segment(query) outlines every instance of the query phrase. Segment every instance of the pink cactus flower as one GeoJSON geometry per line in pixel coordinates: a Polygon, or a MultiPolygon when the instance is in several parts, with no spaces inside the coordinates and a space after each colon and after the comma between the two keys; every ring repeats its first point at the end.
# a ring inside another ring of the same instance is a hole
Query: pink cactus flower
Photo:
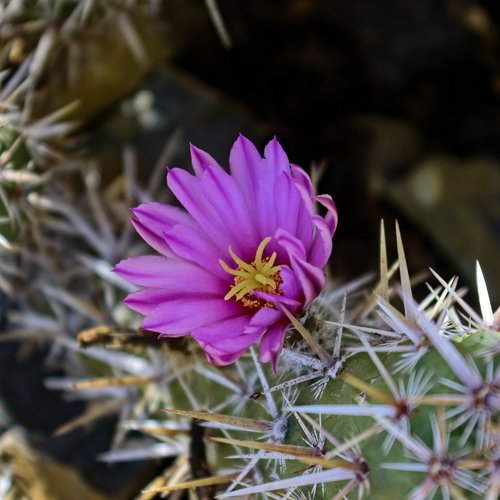
{"type": "Polygon", "coordinates": [[[133,257],[120,262],[114,270],[122,277],[143,289],[129,295],[124,302],[144,316],[143,328],[167,337],[192,336],[199,344],[212,364],[223,365],[232,363],[260,338],[260,359],[264,362],[272,361],[275,370],[289,323],[284,308],[294,315],[300,315],[324,287],[326,277],[323,269],[330,257],[337,220],[336,208],[330,196],[314,194],[311,180],[304,170],[290,163],[284,151],[275,138],[265,146],[264,159],[249,140],[241,135],[231,149],[229,174],[208,154],[192,146],[191,155],[195,176],[177,167],[167,172],[167,185],[185,209],[158,203],[146,203],[134,209],[133,225],[144,240],[161,255],[133,257]],[[315,202],[324,207],[326,215],[316,213],[315,202]]]}

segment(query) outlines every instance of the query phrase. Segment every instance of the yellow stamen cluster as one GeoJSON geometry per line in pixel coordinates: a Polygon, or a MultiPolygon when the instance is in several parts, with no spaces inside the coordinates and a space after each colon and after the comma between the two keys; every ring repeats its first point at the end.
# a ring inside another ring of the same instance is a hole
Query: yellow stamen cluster
{"type": "Polygon", "coordinates": [[[241,300],[244,305],[252,309],[263,307],[273,307],[269,303],[253,295],[252,291],[259,291],[267,293],[274,293],[281,294],[279,286],[282,282],[281,278],[279,274],[280,269],[279,265],[274,265],[276,258],[275,252],[269,257],[263,258],[264,251],[271,238],[267,236],[260,244],[257,249],[255,257],[251,264],[245,262],[235,254],[231,247],[229,249],[230,254],[234,261],[238,265],[237,269],[232,269],[222,260],[218,260],[225,271],[234,276],[234,284],[223,299],[228,300],[235,296],[236,300],[241,300]]]}

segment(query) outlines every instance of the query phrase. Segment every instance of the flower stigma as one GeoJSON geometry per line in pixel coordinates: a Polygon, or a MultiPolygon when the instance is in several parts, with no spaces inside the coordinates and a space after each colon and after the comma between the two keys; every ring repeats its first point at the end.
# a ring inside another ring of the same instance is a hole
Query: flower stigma
{"type": "Polygon", "coordinates": [[[232,258],[237,265],[237,269],[231,269],[223,260],[219,260],[220,264],[226,272],[234,276],[234,284],[231,285],[229,292],[225,295],[224,300],[228,300],[235,296],[236,301],[241,301],[244,306],[251,309],[259,309],[262,307],[274,307],[273,304],[253,294],[256,291],[267,293],[282,294],[280,287],[282,280],[280,274],[280,265],[274,265],[276,258],[276,251],[269,257],[262,258],[265,248],[271,239],[271,237],[267,237],[258,246],[254,259],[250,264],[245,262],[235,254],[231,247],[229,247],[229,252],[232,258]]]}

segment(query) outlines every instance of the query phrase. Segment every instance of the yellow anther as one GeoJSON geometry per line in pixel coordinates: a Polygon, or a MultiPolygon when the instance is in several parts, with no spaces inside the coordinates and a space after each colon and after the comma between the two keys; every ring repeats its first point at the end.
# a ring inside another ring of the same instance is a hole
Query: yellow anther
{"type": "Polygon", "coordinates": [[[268,243],[271,241],[271,237],[266,237],[260,244],[257,249],[255,259],[255,264],[258,265],[262,263],[262,258],[264,250],[268,243]]]}
{"type": "Polygon", "coordinates": [[[258,291],[266,293],[277,293],[281,294],[279,287],[282,281],[280,275],[280,265],[274,265],[277,256],[275,252],[269,257],[263,258],[265,248],[272,239],[267,236],[259,245],[256,251],[255,258],[250,264],[242,260],[230,247],[229,252],[237,267],[236,269],[232,269],[222,260],[218,260],[225,271],[234,277],[234,283],[223,299],[228,300],[234,297],[238,300],[241,300],[245,306],[254,309],[262,307],[273,307],[268,302],[254,295],[253,292],[258,291]]]}
{"type": "Polygon", "coordinates": [[[231,256],[238,266],[242,269],[251,273],[254,269],[252,266],[246,263],[236,255],[232,249],[232,247],[229,247],[229,252],[231,256]]]}
{"type": "Polygon", "coordinates": [[[230,268],[229,267],[222,259],[219,259],[219,262],[223,269],[230,274],[235,275],[233,276],[245,277],[247,276],[247,272],[238,270],[239,269],[234,270],[230,268]]]}
{"type": "MultiPolygon", "coordinates": [[[[267,272],[270,271],[274,264],[276,257],[276,252],[273,252],[273,253],[269,259],[268,262],[265,263],[262,269],[263,272],[267,272]]],[[[279,266],[275,266],[278,267],[279,269],[279,266]]]]}
{"type": "Polygon", "coordinates": [[[264,276],[260,274],[256,274],[255,276],[255,280],[260,283],[265,285],[267,283],[268,279],[264,276]]]}

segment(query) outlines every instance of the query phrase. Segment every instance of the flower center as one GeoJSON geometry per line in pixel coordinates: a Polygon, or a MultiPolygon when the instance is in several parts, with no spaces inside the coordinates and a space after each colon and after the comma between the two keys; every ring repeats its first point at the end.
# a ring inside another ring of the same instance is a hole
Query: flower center
{"type": "Polygon", "coordinates": [[[254,260],[250,264],[245,262],[236,255],[230,246],[229,251],[232,258],[238,267],[232,270],[223,260],[219,260],[220,264],[226,272],[234,276],[234,283],[223,299],[228,300],[235,296],[236,301],[241,301],[243,305],[251,309],[258,309],[262,307],[274,307],[273,304],[253,294],[256,291],[267,293],[282,294],[279,286],[282,282],[280,274],[280,265],[274,265],[276,257],[275,251],[270,257],[263,258],[264,249],[272,238],[267,237],[260,244],[257,249],[254,260]]]}

